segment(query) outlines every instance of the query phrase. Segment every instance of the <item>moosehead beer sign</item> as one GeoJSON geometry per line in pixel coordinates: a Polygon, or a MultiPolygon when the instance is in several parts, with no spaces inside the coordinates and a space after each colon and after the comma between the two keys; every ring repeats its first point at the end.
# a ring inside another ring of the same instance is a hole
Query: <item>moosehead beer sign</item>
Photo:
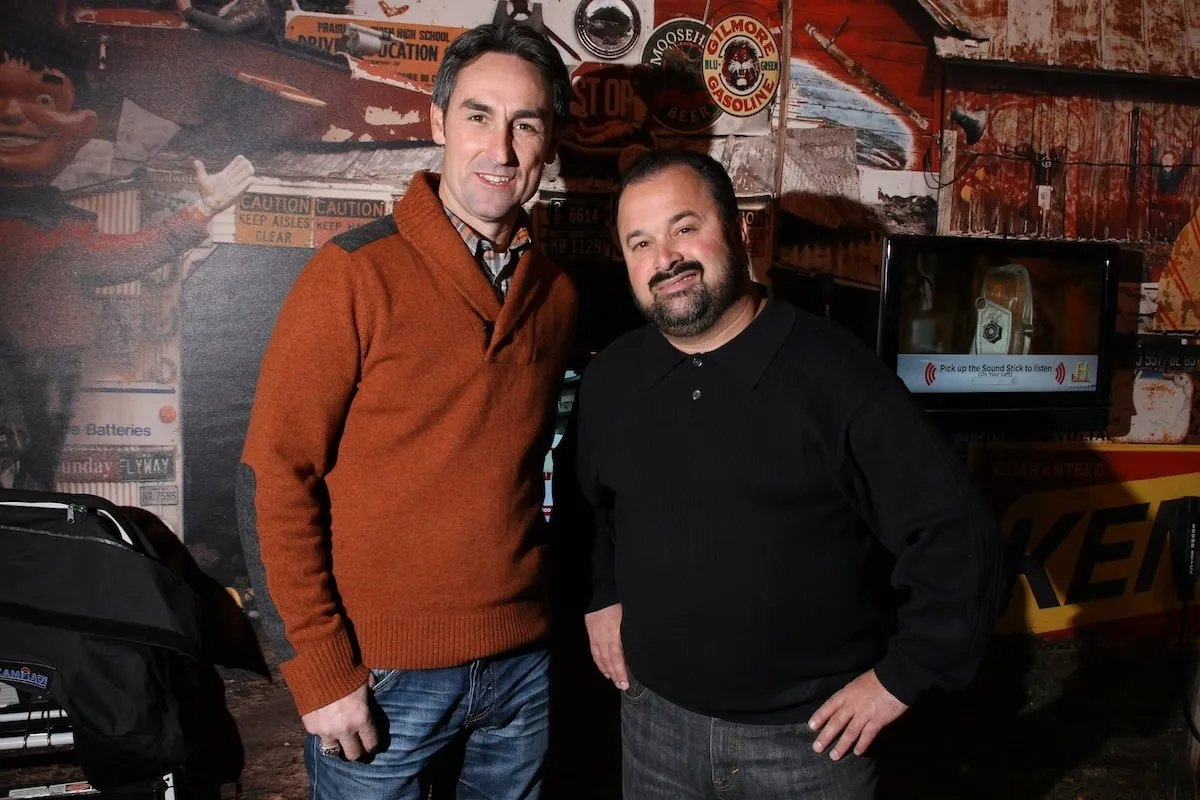
{"type": "Polygon", "coordinates": [[[656,28],[647,39],[642,55],[642,68],[649,72],[647,95],[652,117],[662,127],[678,133],[696,133],[710,129],[721,114],[721,110],[713,101],[706,86],[703,65],[705,44],[712,29],[699,20],[682,17],[670,20],[656,28]]]}
{"type": "Polygon", "coordinates": [[[705,43],[703,65],[704,81],[711,98],[723,112],[738,117],[749,117],[768,107],[779,85],[780,67],[779,51],[774,36],[763,22],[746,15],[733,15],[715,24],[705,43]]]}
{"type": "Polygon", "coordinates": [[[1010,569],[998,629],[1007,632],[1026,630],[1039,634],[1051,634],[1102,623],[1131,621],[1149,629],[1153,619],[1178,608],[1171,571],[1169,522],[1179,498],[1200,492],[1200,447],[1159,447],[1083,442],[1079,443],[1020,445],[994,444],[973,453],[972,473],[996,510],[1006,541],[1006,562],[1010,569]]]}

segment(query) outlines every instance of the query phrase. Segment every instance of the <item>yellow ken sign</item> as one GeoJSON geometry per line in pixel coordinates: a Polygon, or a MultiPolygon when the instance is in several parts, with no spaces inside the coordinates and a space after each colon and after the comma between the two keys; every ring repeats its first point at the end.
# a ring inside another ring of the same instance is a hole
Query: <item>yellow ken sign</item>
{"type": "Polygon", "coordinates": [[[1178,606],[1171,572],[1168,524],[1172,507],[1178,498],[1200,492],[1200,471],[1162,477],[1027,494],[1017,499],[1003,516],[1010,565],[1015,568],[1015,581],[999,626],[1000,630],[1046,633],[1159,613],[1178,606]]]}

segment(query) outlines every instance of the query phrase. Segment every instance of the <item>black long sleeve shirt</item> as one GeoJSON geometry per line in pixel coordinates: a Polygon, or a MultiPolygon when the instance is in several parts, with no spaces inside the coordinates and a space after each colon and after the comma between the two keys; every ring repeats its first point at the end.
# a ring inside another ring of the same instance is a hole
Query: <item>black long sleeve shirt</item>
{"type": "Polygon", "coordinates": [[[773,299],[738,337],[713,352],[686,356],[650,326],[627,334],[601,353],[584,374],[578,399],[574,476],[595,515],[590,610],[623,604],[622,639],[629,668],[638,680],[667,699],[696,712],[743,722],[778,723],[804,720],[833,693],[872,666],[886,689],[909,705],[930,686],[960,687],[973,678],[991,631],[1001,584],[1002,540],[993,516],[940,435],[929,425],[893,372],[839,327],[773,299]]]}

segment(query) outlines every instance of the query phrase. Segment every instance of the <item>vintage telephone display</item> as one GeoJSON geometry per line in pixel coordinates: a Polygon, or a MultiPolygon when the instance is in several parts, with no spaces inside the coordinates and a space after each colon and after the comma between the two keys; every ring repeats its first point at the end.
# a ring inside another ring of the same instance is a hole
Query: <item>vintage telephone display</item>
{"type": "Polygon", "coordinates": [[[1032,286],[1028,270],[1020,264],[1007,264],[989,269],[984,276],[976,303],[976,324],[969,353],[988,355],[1029,354],[1034,331],[1032,286]]]}

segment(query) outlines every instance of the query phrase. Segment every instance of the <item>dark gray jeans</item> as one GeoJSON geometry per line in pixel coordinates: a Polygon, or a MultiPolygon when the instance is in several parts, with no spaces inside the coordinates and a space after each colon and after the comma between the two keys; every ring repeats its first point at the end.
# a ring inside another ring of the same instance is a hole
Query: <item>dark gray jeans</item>
{"type": "Polygon", "coordinates": [[[689,712],[652,693],[631,677],[630,688],[623,693],[621,721],[624,800],[871,800],[875,797],[876,775],[872,758],[850,755],[836,762],[811,750],[814,737],[807,725],[759,725],[739,724],[689,712]]]}

